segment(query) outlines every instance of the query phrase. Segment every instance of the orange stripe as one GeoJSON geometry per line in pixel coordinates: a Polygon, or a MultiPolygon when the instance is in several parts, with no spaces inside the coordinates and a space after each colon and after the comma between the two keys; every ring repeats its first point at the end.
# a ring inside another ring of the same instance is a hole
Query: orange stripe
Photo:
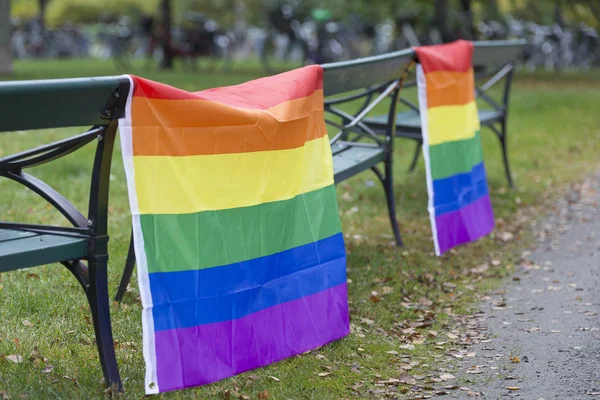
{"type": "Polygon", "coordinates": [[[449,105],[463,105],[471,102],[475,100],[475,91],[473,69],[468,70],[470,71],[464,72],[436,71],[425,74],[426,79],[427,97],[427,104],[428,108],[449,105]]]}
{"type": "Polygon", "coordinates": [[[139,155],[184,156],[249,152],[290,149],[303,146],[305,142],[325,136],[323,105],[323,90],[318,90],[309,96],[284,102],[265,110],[238,108],[206,100],[168,100],[134,97],[132,102],[133,136],[133,154],[139,155]]]}

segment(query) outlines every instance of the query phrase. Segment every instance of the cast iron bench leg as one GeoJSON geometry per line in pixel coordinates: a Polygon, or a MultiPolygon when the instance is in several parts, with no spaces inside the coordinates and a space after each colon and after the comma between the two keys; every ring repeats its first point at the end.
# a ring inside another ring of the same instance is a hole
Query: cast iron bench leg
{"type": "Polygon", "coordinates": [[[412,161],[409,168],[409,172],[414,172],[415,169],[419,158],[420,152],[421,154],[422,143],[423,142],[419,141],[416,146],[415,153],[414,153],[412,161]]]}
{"type": "Polygon", "coordinates": [[[131,279],[132,274],[135,266],[135,257],[133,235],[133,231],[131,234],[129,248],[124,270],[114,301],[121,302],[125,293],[126,293],[127,287],[131,279]]]}
{"type": "Polygon", "coordinates": [[[386,193],[386,197],[388,208],[390,220],[396,243],[399,247],[403,246],[396,215],[393,181],[391,153],[385,163],[385,178],[382,182],[386,193]]]}
{"type": "Polygon", "coordinates": [[[107,387],[115,387],[118,392],[123,391],[113,344],[113,337],[111,328],[110,311],[108,293],[107,264],[106,260],[101,261],[95,260],[91,260],[89,264],[89,274],[90,284],[86,294],[88,299],[92,314],[98,351],[107,387]]]}
{"type": "Polygon", "coordinates": [[[507,139],[506,120],[501,121],[501,135],[498,136],[500,140],[502,148],[505,171],[508,182],[510,188],[514,188],[513,180],[511,174],[508,156],[507,139]]]}

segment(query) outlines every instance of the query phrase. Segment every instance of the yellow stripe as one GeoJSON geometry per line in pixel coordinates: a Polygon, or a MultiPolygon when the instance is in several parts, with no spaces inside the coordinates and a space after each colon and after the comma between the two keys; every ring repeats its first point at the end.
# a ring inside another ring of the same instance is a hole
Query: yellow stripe
{"type": "Polygon", "coordinates": [[[180,214],[243,207],[269,202],[283,200],[333,184],[333,171],[331,151],[328,136],[306,142],[303,147],[286,150],[212,155],[184,156],[177,157],[167,156],[134,156],[135,183],[140,214],[180,214]]]}
{"type": "Polygon", "coordinates": [[[473,138],[475,134],[480,128],[480,123],[478,117],[476,103],[471,102],[463,105],[451,105],[435,107],[428,109],[428,124],[429,144],[434,145],[446,142],[455,141],[473,138]]]}

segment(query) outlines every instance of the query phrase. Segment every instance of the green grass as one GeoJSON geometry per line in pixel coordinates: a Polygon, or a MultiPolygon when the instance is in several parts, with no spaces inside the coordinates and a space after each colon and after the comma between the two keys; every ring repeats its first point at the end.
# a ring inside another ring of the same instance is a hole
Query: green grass
{"type": "MultiPolygon", "coordinates": [[[[266,389],[272,399],[327,399],[376,397],[377,381],[400,377],[406,372],[399,367],[410,361],[419,362],[409,373],[430,374],[444,365],[437,359],[446,347],[461,347],[441,333],[453,328],[452,315],[468,312],[478,292],[490,290],[510,268],[518,251],[530,239],[521,210],[536,207],[541,212],[546,198],[561,192],[564,187],[598,165],[600,150],[600,125],[597,118],[597,106],[600,102],[600,82],[595,74],[560,77],[526,74],[514,84],[510,114],[510,157],[518,190],[507,190],[497,140],[487,130],[482,134],[492,200],[497,222],[495,234],[471,245],[461,247],[440,258],[434,257],[426,205],[427,197],[422,159],[415,174],[406,173],[414,143],[396,140],[395,169],[396,200],[405,248],[393,248],[383,191],[373,174],[366,172],[338,186],[338,198],[348,253],[348,270],[352,331],[347,338],[311,352],[201,388],[163,394],[165,398],[235,398],[242,395],[254,399],[266,389]],[[425,340],[413,350],[399,348],[413,338],[425,340]],[[507,242],[500,240],[500,232],[513,231],[515,238],[507,242]],[[491,268],[481,274],[469,270],[489,262],[491,268]],[[428,330],[440,332],[437,338],[429,337],[428,330]],[[416,336],[405,329],[415,326],[416,336]],[[492,266],[491,260],[501,260],[500,265],[492,266]],[[322,371],[331,375],[318,376],[322,371]],[[436,342],[446,342],[436,348],[436,342]]],[[[10,398],[99,398],[106,396],[85,298],[77,283],[62,266],[52,265],[0,275],[0,393],[5,391],[10,398]],[[16,354],[23,355],[23,363],[13,363],[4,357],[16,354]],[[49,364],[54,368],[49,374],[41,371],[49,364]]],[[[118,362],[126,390],[124,398],[143,397],[144,368],[141,339],[141,306],[137,287],[134,283],[123,304],[111,307],[118,362]]],[[[130,229],[127,194],[119,147],[116,148],[111,182],[109,279],[114,295],[124,262],[130,229]]],[[[87,148],[51,164],[35,168],[32,173],[59,190],[81,208],[85,210],[93,148],[87,148]]],[[[44,223],[65,223],[55,211],[19,186],[0,179],[0,219],[44,223]]],[[[143,76],[190,90],[240,83],[260,75],[258,70],[239,65],[229,74],[201,71],[137,72],[143,76]]],[[[17,62],[15,79],[50,78],[116,74],[111,63],[82,61],[57,62],[17,62]]],[[[75,133],[75,129],[0,134],[0,157],[75,133]]],[[[408,390],[409,386],[399,385],[399,392],[408,390]]]]}

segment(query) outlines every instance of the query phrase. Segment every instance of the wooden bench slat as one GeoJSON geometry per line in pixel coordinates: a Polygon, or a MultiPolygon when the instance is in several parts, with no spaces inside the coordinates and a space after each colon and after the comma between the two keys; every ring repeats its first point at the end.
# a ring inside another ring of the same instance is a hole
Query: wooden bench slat
{"type": "Polygon", "coordinates": [[[354,146],[347,146],[347,148],[340,152],[335,153],[335,146],[332,146],[332,150],[335,154],[333,158],[334,172],[334,179],[336,183],[338,183],[385,160],[385,151],[381,148],[369,148],[354,146]]]}
{"type": "Polygon", "coordinates": [[[87,256],[87,249],[88,243],[87,239],[53,234],[42,234],[4,229],[0,229],[0,272],[3,272],[72,259],[80,259],[87,256]]]}
{"type": "Polygon", "coordinates": [[[400,51],[348,61],[322,65],[324,71],[323,82],[325,96],[330,96],[342,93],[346,93],[358,89],[364,89],[370,86],[380,84],[400,78],[404,73],[408,65],[414,58],[414,50],[410,49],[406,49],[400,51]]]}
{"type": "Polygon", "coordinates": [[[0,132],[8,131],[79,126],[106,125],[109,121],[101,118],[101,114],[115,89],[123,82],[129,83],[126,77],[113,76],[105,77],[47,80],[3,82],[0,86],[0,109],[4,115],[11,117],[0,119],[0,132]]]}
{"type": "MultiPolygon", "coordinates": [[[[420,116],[418,113],[411,111],[397,112],[396,118],[397,136],[407,137],[406,133],[416,132],[416,135],[409,135],[410,138],[419,139],[421,138],[421,125],[420,116]]],[[[478,114],[481,125],[484,126],[501,119],[503,115],[502,111],[487,109],[479,109],[478,114]]],[[[365,123],[377,127],[384,127],[387,122],[387,116],[383,115],[380,115],[365,119],[365,123]]]]}

